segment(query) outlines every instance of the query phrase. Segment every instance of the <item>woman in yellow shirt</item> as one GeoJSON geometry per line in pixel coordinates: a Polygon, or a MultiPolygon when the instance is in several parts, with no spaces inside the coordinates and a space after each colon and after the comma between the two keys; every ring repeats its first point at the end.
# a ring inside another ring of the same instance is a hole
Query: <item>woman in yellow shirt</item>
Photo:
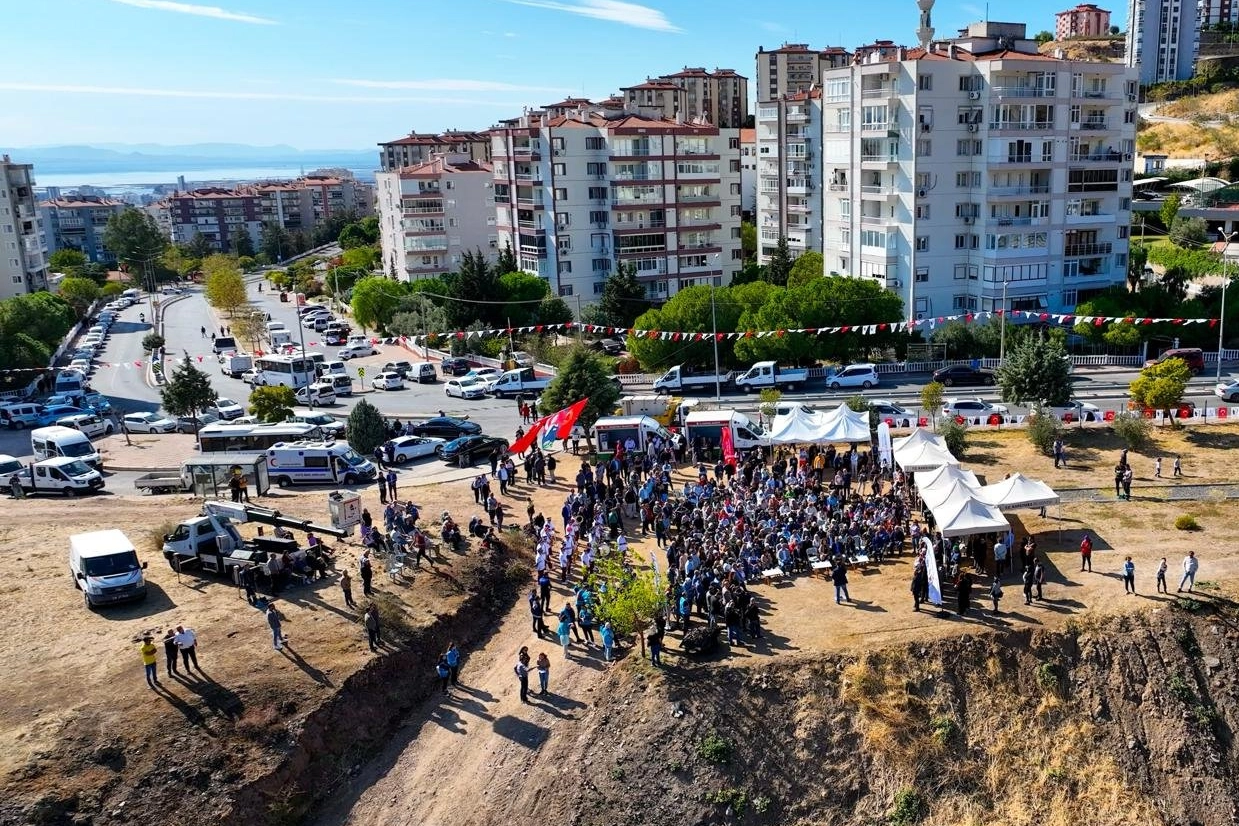
{"type": "Polygon", "coordinates": [[[140,649],[145,671],[145,675],[148,686],[154,689],[159,683],[157,676],[157,648],[153,642],[153,637],[147,636],[143,638],[143,644],[140,649]]]}

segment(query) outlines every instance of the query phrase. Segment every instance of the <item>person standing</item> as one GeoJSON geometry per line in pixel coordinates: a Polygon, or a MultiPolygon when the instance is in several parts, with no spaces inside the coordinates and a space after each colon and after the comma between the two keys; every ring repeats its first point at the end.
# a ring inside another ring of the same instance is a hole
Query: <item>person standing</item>
{"type": "Polygon", "coordinates": [[[532,630],[541,638],[548,630],[544,620],[544,611],[542,603],[534,589],[531,589],[528,596],[528,600],[531,612],[532,622],[532,630]]]}
{"type": "Polygon", "coordinates": [[[363,552],[359,562],[359,570],[363,584],[363,595],[367,596],[372,596],[372,585],[373,569],[372,562],[369,555],[369,549],[363,552]]]}
{"type": "Polygon", "coordinates": [[[1195,577],[1199,567],[1199,563],[1194,551],[1192,549],[1183,560],[1182,564],[1183,574],[1178,589],[1178,593],[1182,593],[1184,584],[1188,586],[1187,591],[1192,594],[1193,590],[1195,577]]]}
{"type": "Polygon", "coordinates": [[[168,677],[172,677],[178,673],[177,661],[178,655],[178,650],[175,639],[175,633],[172,629],[168,629],[163,640],[168,677]]]}
{"type": "Polygon", "coordinates": [[[579,610],[577,619],[587,647],[592,647],[595,643],[593,632],[594,622],[593,611],[587,602],[579,610]]]}
{"type": "Polygon", "coordinates": [[[1091,573],[1091,556],[1093,548],[1093,543],[1090,535],[1086,533],[1082,539],[1079,547],[1081,558],[1081,573],[1087,569],[1091,573]]]}
{"type": "Polygon", "coordinates": [[[536,668],[540,687],[539,694],[545,695],[548,691],[550,660],[545,652],[540,652],[536,661],[536,668]]]}
{"type": "Polygon", "coordinates": [[[558,638],[563,650],[565,660],[569,657],[569,646],[571,638],[570,630],[571,632],[572,625],[568,619],[566,611],[562,611],[559,615],[559,622],[557,630],[558,638]]]}
{"type": "Polygon", "coordinates": [[[1004,541],[1000,538],[993,546],[993,552],[995,564],[995,578],[1001,577],[1005,572],[1008,555],[1008,548],[1004,541]]]}
{"type": "Polygon", "coordinates": [[[924,601],[928,591],[928,575],[926,565],[924,559],[918,559],[915,567],[911,585],[911,589],[914,602],[914,610],[919,612],[921,602],[924,601]]]}
{"type": "Polygon", "coordinates": [[[1025,604],[1028,605],[1032,604],[1032,598],[1034,583],[1034,569],[1032,563],[1025,566],[1022,577],[1023,588],[1023,592],[1025,596],[1025,604]]]}
{"type": "Polygon", "coordinates": [[[257,601],[256,584],[256,575],[255,566],[251,565],[244,565],[239,568],[237,575],[240,585],[244,588],[247,601],[250,605],[255,605],[257,601]]]}
{"type": "Polygon", "coordinates": [[[1036,600],[1041,601],[1043,598],[1043,587],[1045,580],[1045,573],[1043,564],[1037,559],[1033,573],[1036,591],[1036,600]]]}
{"type": "Polygon", "coordinates": [[[1155,458],[1155,467],[1154,478],[1161,478],[1162,474],[1162,460],[1160,456],[1155,458]]]}
{"type": "Polygon", "coordinates": [[[356,605],[352,593],[352,580],[346,569],[342,573],[340,581],[340,586],[344,597],[345,603],[347,608],[355,609],[356,605]]]}
{"type": "Polygon", "coordinates": [[[999,603],[1003,595],[1003,591],[1000,578],[995,577],[989,589],[989,594],[992,604],[992,614],[996,617],[999,613],[999,603]]]}
{"type": "Polygon", "coordinates": [[[1064,467],[1066,466],[1064,446],[1063,438],[1057,437],[1053,444],[1054,467],[1059,468],[1060,464],[1064,467]]]}
{"type": "Polygon", "coordinates": [[[835,591],[836,604],[840,604],[843,601],[850,601],[850,596],[848,592],[848,582],[846,570],[846,565],[841,561],[832,568],[831,576],[835,591]]]}
{"type": "Polygon", "coordinates": [[[1182,476],[1181,461],[1180,456],[1176,454],[1172,466],[1172,477],[1178,478],[1182,476]]]}
{"type": "Polygon", "coordinates": [[[455,686],[459,685],[458,677],[460,665],[461,653],[455,641],[452,641],[443,656],[450,671],[450,681],[451,685],[455,686]]]}
{"type": "Polygon", "coordinates": [[[1166,578],[1168,567],[1167,560],[1164,556],[1161,560],[1157,569],[1156,580],[1157,578],[1156,587],[1158,593],[1168,593],[1168,588],[1166,578]]]}
{"type": "Polygon", "coordinates": [[[537,579],[543,611],[549,610],[549,604],[551,600],[551,578],[549,572],[544,569],[538,573],[537,579]]]}
{"type": "Polygon", "coordinates": [[[197,642],[196,635],[193,629],[178,625],[176,629],[175,642],[180,651],[185,672],[189,674],[191,670],[190,664],[201,673],[201,669],[198,663],[196,655],[196,646],[197,642]]]}
{"type": "Polygon", "coordinates": [[[1136,594],[1135,583],[1135,567],[1131,557],[1129,554],[1125,559],[1122,570],[1122,576],[1125,589],[1125,593],[1136,594]]]}
{"type": "MultiPolygon", "coordinates": [[[[389,468],[386,478],[389,496],[392,502],[398,502],[397,485],[397,476],[395,470],[389,468]]],[[[389,452],[388,459],[389,464],[392,459],[390,453],[391,449],[389,445],[388,450],[389,452]]]]}
{"type": "Polygon", "coordinates": [[[144,667],[146,681],[149,687],[153,689],[157,687],[159,683],[157,672],[157,648],[153,642],[153,637],[149,636],[145,636],[140,651],[144,667]]]}
{"type": "Polygon", "coordinates": [[[381,637],[381,625],[377,605],[371,602],[365,612],[364,619],[364,623],[367,634],[369,646],[372,652],[378,652],[378,646],[382,645],[381,637]]]}
{"type": "Polygon", "coordinates": [[[274,650],[281,651],[283,644],[287,642],[287,638],[282,634],[282,621],[274,599],[268,602],[266,613],[266,621],[272,633],[273,644],[274,650]]]}
{"type": "Polygon", "coordinates": [[[436,672],[440,685],[441,691],[443,695],[448,695],[451,675],[451,671],[446,660],[446,655],[441,655],[436,665],[436,672]]]}
{"type": "Polygon", "coordinates": [[[971,573],[965,572],[960,575],[956,589],[957,595],[957,612],[959,616],[963,616],[968,613],[970,606],[971,592],[973,585],[973,579],[971,573]]]}
{"type": "Polygon", "coordinates": [[[661,654],[663,639],[663,631],[658,625],[654,625],[647,633],[646,641],[649,648],[649,652],[651,663],[654,667],[662,667],[661,654]]]}
{"type": "Polygon", "coordinates": [[[520,700],[523,704],[528,702],[528,679],[529,663],[530,659],[527,646],[522,646],[519,651],[516,665],[514,667],[514,671],[518,679],[520,688],[520,700]]]}
{"type": "Polygon", "coordinates": [[[1116,499],[1122,498],[1122,483],[1126,466],[1122,463],[1115,465],[1114,472],[1114,484],[1116,499]]]}
{"type": "Polygon", "coordinates": [[[610,621],[605,621],[600,632],[600,636],[603,648],[604,661],[611,662],[615,641],[615,636],[613,628],[610,621]]]}
{"type": "Polygon", "coordinates": [[[1128,501],[1131,501],[1131,488],[1134,475],[1133,469],[1131,465],[1128,465],[1124,470],[1122,482],[1124,498],[1128,501]]]}
{"type": "MultiPolygon", "coordinates": [[[[386,479],[381,469],[377,474],[377,483],[379,494],[380,504],[386,505],[388,502],[386,479]]],[[[379,451],[376,448],[376,453],[379,451]]]]}

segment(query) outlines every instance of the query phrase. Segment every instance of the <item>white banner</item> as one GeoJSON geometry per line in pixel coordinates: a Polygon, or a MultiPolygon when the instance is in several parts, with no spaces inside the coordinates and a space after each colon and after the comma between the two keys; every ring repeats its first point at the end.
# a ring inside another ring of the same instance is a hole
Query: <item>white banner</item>
{"type": "Polygon", "coordinates": [[[890,433],[891,428],[885,420],[878,424],[877,431],[878,449],[882,466],[887,469],[893,469],[893,456],[892,443],[890,433]]]}
{"type": "Polygon", "coordinates": [[[922,541],[925,552],[925,560],[928,583],[928,591],[929,603],[941,608],[942,602],[941,587],[938,572],[933,541],[928,536],[923,536],[922,541]]]}

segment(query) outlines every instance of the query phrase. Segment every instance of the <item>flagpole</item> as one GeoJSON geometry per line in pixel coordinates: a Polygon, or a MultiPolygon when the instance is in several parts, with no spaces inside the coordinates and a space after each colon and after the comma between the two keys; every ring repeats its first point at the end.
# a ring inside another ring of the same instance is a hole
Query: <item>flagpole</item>
{"type": "Polygon", "coordinates": [[[716,379],[716,403],[721,404],[721,379],[719,373],[718,338],[715,301],[715,288],[712,282],[711,287],[711,308],[713,335],[714,370],[716,379]]]}

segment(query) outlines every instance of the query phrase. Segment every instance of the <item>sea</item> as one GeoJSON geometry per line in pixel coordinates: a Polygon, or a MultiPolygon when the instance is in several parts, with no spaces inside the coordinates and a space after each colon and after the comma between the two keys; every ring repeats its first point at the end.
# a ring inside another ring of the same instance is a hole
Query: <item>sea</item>
{"type": "MultiPolygon", "coordinates": [[[[188,169],[172,171],[133,170],[127,171],[59,171],[52,173],[41,173],[36,165],[34,171],[37,188],[57,187],[63,190],[71,190],[83,186],[90,186],[110,192],[150,193],[158,187],[166,188],[178,186],[178,178],[183,178],[188,187],[260,180],[295,178],[320,166],[282,165],[225,167],[204,169],[188,169]]],[[[374,169],[351,169],[358,180],[374,181],[374,169]]]]}

